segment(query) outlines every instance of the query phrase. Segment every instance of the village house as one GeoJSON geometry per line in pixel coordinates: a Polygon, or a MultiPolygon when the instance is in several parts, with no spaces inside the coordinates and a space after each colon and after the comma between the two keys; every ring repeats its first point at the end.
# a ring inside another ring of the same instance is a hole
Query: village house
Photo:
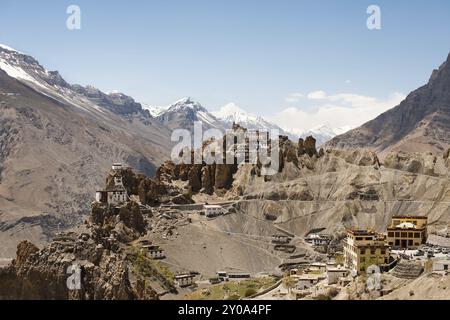
{"type": "Polygon", "coordinates": [[[205,204],[204,207],[204,212],[206,217],[210,218],[219,216],[223,214],[223,210],[222,206],[218,205],[211,205],[205,204]]]}
{"type": "Polygon", "coordinates": [[[229,272],[228,275],[228,279],[246,279],[251,278],[251,274],[246,272],[229,272]]]}
{"type": "Polygon", "coordinates": [[[289,236],[285,235],[272,235],[272,243],[277,244],[286,244],[290,243],[291,240],[289,236]]]}
{"type": "Polygon", "coordinates": [[[427,239],[427,217],[411,216],[395,216],[392,218],[391,225],[387,229],[387,240],[389,245],[394,249],[417,249],[421,245],[426,243],[427,239]]]}
{"type": "Polygon", "coordinates": [[[190,286],[194,284],[194,281],[195,275],[191,274],[182,274],[180,275],[176,275],[175,278],[175,283],[180,287],[186,287],[190,286]]]}
{"type": "Polygon", "coordinates": [[[371,230],[353,230],[349,229],[347,232],[347,237],[344,241],[343,248],[344,246],[344,267],[349,269],[359,274],[365,272],[369,266],[373,265],[384,266],[388,265],[390,261],[390,252],[384,235],[377,233],[371,230]]]}
{"type": "Polygon", "coordinates": [[[320,282],[321,280],[325,279],[325,275],[323,274],[303,274],[305,275],[298,276],[298,280],[297,287],[298,290],[305,290],[310,288],[314,286],[320,282]]]}
{"type": "Polygon", "coordinates": [[[306,242],[314,246],[324,246],[328,245],[331,241],[331,237],[330,235],[314,234],[309,234],[305,239],[306,242]]]}
{"type": "Polygon", "coordinates": [[[446,259],[447,260],[442,260],[434,261],[433,264],[433,270],[434,272],[445,271],[449,271],[450,269],[450,260],[446,259]]]}
{"type": "Polygon", "coordinates": [[[327,271],[327,275],[328,285],[335,284],[339,283],[342,278],[346,278],[349,273],[350,272],[346,269],[342,268],[328,268],[327,271]]]}
{"type": "Polygon", "coordinates": [[[164,250],[157,245],[145,244],[147,245],[143,245],[143,248],[147,250],[151,258],[156,260],[157,259],[164,259],[165,257],[164,250]]]}
{"type": "Polygon", "coordinates": [[[319,273],[323,273],[325,272],[327,268],[327,264],[325,263],[317,262],[313,262],[315,263],[311,263],[307,270],[310,272],[319,273]]]}
{"type": "Polygon", "coordinates": [[[126,190],[123,184],[122,177],[118,174],[122,168],[121,164],[116,163],[111,167],[115,171],[114,182],[114,186],[105,190],[101,190],[96,192],[96,196],[95,198],[96,202],[113,206],[128,202],[128,195],[126,190]]]}

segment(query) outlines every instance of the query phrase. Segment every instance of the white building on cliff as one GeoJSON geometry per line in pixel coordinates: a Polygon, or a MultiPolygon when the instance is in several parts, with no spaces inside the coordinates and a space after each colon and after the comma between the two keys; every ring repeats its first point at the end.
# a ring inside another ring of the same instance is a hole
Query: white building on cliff
{"type": "Polygon", "coordinates": [[[114,186],[105,190],[101,190],[96,192],[96,202],[111,205],[116,205],[121,204],[127,202],[129,198],[126,190],[123,184],[122,177],[119,173],[123,168],[121,163],[116,163],[112,166],[112,170],[115,171],[114,182],[114,186]]]}

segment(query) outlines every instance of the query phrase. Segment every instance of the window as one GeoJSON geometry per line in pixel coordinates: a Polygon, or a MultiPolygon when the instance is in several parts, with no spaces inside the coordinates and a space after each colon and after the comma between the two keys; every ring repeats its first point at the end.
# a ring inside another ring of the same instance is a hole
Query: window
{"type": "Polygon", "coordinates": [[[381,249],[381,253],[383,256],[386,252],[387,251],[383,249],[382,251],[381,249]]]}
{"type": "Polygon", "coordinates": [[[408,235],[409,238],[412,238],[413,237],[413,233],[411,232],[409,232],[408,235]]]}
{"type": "Polygon", "coordinates": [[[413,240],[408,240],[408,246],[412,246],[413,244],[413,240]]]}
{"type": "Polygon", "coordinates": [[[401,236],[402,238],[406,238],[407,236],[407,232],[401,232],[401,236]]]}
{"type": "Polygon", "coordinates": [[[394,232],[388,232],[388,237],[394,237],[394,232]]]}
{"type": "Polygon", "coordinates": [[[395,240],[395,246],[399,246],[400,245],[400,241],[398,240],[399,239],[395,240]]]}
{"type": "Polygon", "coordinates": [[[360,249],[360,254],[365,254],[365,249],[360,249]]]}
{"type": "Polygon", "coordinates": [[[376,253],[376,249],[371,249],[371,255],[375,255],[376,253]]]}
{"type": "Polygon", "coordinates": [[[420,234],[421,233],[418,232],[414,233],[414,238],[420,238],[420,234]]]}
{"type": "Polygon", "coordinates": [[[392,246],[393,246],[393,242],[389,242],[389,245],[392,246]]]}
{"type": "Polygon", "coordinates": [[[359,241],[363,240],[363,238],[361,237],[356,237],[356,240],[359,241]]]}
{"type": "Polygon", "coordinates": [[[395,237],[400,237],[400,232],[395,232],[395,237]]]}

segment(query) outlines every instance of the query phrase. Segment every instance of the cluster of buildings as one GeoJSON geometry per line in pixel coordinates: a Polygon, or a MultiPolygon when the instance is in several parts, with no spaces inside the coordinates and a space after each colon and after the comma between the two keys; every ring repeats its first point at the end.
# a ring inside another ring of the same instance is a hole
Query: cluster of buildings
{"type": "Polygon", "coordinates": [[[311,289],[320,283],[326,286],[337,284],[344,286],[350,282],[349,278],[349,270],[330,262],[331,263],[321,263],[318,262],[310,264],[307,268],[297,269],[292,269],[290,272],[290,277],[296,280],[296,284],[294,289],[292,292],[296,297],[297,299],[309,293],[311,289]]]}
{"type": "Polygon", "coordinates": [[[390,249],[396,249],[413,250],[426,243],[427,237],[427,218],[416,216],[393,216],[391,224],[387,229],[387,234],[378,233],[372,230],[354,230],[356,229],[347,230],[347,237],[344,241],[343,245],[344,257],[344,266],[358,274],[366,272],[368,267],[374,265],[379,266],[381,270],[389,270],[393,265],[393,259],[390,254],[390,249]]]}

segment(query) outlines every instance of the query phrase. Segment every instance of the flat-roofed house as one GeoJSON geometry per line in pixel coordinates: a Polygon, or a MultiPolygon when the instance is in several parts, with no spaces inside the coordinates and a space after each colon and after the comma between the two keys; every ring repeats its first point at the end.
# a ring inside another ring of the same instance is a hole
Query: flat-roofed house
{"type": "Polygon", "coordinates": [[[438,271],[449,271],[450,269],[450,260],[446,259],[445,260],[441,260],[435,261],[433,263],[433,271],[437,272],[438,271]]]}
{"type": "Polygon", "coordinates": [[[331,237],[330,235],[314,234],[309,234],[305,239],[306,242],[312,244],[310,245],[319,246],[323,246],[328,245],[331,241],[331,237]]]}
{"type": "Polygon", "coordinates": [[[298,276],[298,280],[297,287],[298,290],[305,290],[310,288],[314,286],[320,282],[322,280],[326,277],[322,274],[303,274],[305,275],[298,276]]]}
{"type": "Polygon", "coordinates": [[[180,287],[186,287],[190,286],[194,284],[194,281],[195,275],[191,274],[183,274],[179,275],[176,275],[175,277],[175,281],[178,285],[180,287]]]}
{"type": "Polygon", "coordinates": [[[332,267],[327,269],[327,275],[328,285],[340,283],[339,282],[341,278],[344,278],[348,276],[349,272],[347,269],[341,268],[332,267]]]}
{"type": "Polygon", "coordinates": [[[211,205],[205,204],[204,207],[205,216],[211,218],[209,217],[214,217],[219,216],[223,214],[223,207],[219,205],[211,205]]]}

